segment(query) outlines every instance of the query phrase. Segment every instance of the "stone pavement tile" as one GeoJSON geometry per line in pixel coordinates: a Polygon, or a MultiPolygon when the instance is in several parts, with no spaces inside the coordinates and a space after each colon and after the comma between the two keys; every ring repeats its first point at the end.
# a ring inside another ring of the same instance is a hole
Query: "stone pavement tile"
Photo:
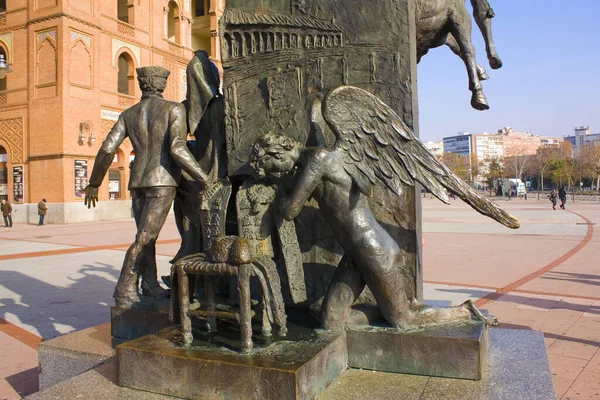
{"type": "Polygon", "coordinates": [[[37,252],[67,249],[75,248],[74,246],[64,245],[59,244],[39,243],[34,243],[30,241],[10,240],[4,240],[0,238],[0,256],[3,256],[22,253],[37,252]]]}
{"type": "Polygon", "coordinates": [[[596,319],[600,319],[600,300],[597,300],[587,309],[583,316],[585,318],[596,319]]]}
{"type": "MultiPolygon", "coordinates": [[[[0,303],[4,304],[0,311],[0,317],[30,332],[47,339],[69,332],[86,328],[110,320],[110,307],[113,303],[112,295],[123,261],[124,253],[120,251],[103,250],[76,254],[67,254],[26,259],[0,261],[0,274],[2,274],[2,285],[0,285],[0,303]]],[[[170,274],[169,257],[157,256],[159,275],[170,274]]]]}
{"type": "Polygon", "coordinates": [[[568,357],[577,358],[589,361],[598,350],[598,346],[591,343],[589,340],[563,335],[562,337],[557,339],[547,350],[548,354],[559,355],[568,357]]]}
{"type": "Polygon", "coordinates": [[[554,308],[559,302],[562,298],[554,298],[538,296],[533,297],[533,295],[526,295],[531,297],[517,307],[517,308],[523,310],[530,310],[546,312],[554,308]]]}
{"type": "Polygon", "coordinates": [[[37,368],[38,362],[37,355],[37,351],[32,348],[9,336],[2,332],[0,332],[0,378],[6,378],[31,369],[32,368],[37,368]],[[10,360],[7,362],[4,360],[10,360]]]}
{"type": "MultiPolygon", "coordinates": [[[[31,376],[30,371],[25,371],[5,378],[6,382],[10,385],[17,394],[23,397],[36,392],[39,390],[39,380],[38,376],[31,376]]],[[[37,372],[37,365],[35,369],[37,372]]]]}
{"type": "Polygon", "coordinates": [[[574,381],[574,379],[570,378],[565,378],[558,376],[554,376],[554,374],[552,378],[557,399],[561,399],[568,390],[572,385],[574,381]]]}
{"type": "Polygon", "coordinates": [[[578,377],[562,398],[570,400],[581,399],[600,399],[600,351],[598,351],[588,366],[578,377]]]}
{"type": "Polygon", "coordinates": [[[521,237],[506,235],[493,235],[448,233],[444,234],[424,233],[427,243],[424,249],[424,280],[443,283],[450,283],[468,286],[504,287],[527,275],[543,268],[573,248],[580,242],[579,237],[572,241],[568,240],[552,240],[545,236],[537,237],[521,237]],[[501,249],[519,249],[519,262],[507,262],[506,252],[497,250],[501,249]]]}
{"type": "Polygon", "coordinates": [[[553,377],[558,377],[567,379],[571,379],[571,384],[580,374],[584,369],[589,362],[586,360],[564,356],[557,355],[553,354],[549,354],[548,358],[552,372],[553,377]]]}
{"type": "Polygon", "coordinates": [[[4,378],[0,378],[0,400],[20,400],[22,396],[17,393],[17,392],[13,386],[8,383],[4,378]]]}
{"type": "Polygon", "coordinates": [[[456,286],[424,282],[423,287],[423,295],[425,302],[430,301],[444,301],[449,303],[447,304],[459,305],[468,300],[474,301],[492,292],[492,290],[462,286],[456,286]]]}

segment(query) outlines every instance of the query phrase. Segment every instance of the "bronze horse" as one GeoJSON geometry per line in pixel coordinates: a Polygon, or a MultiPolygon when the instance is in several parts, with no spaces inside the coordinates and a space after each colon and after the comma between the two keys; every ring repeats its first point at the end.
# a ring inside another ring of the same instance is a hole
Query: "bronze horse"
{"type": "MultiPolygon", "coordinates": [[[[489,106],[483,93],[480,81],[488,79],[485,69],[475,62],[475,51],[471,41],[471,30],[472,24],[463,0],[417,0],[416,24],[417,30],[417,52],[418,62],[430,49],[446,45],[457,55],[462,59],[466,66],[469,79],[469,89],[472,93],[471,103],[472,107],[478,110],[488,110],[489,106]]],[[[495,69],[502,67],[502,62],[496,52],[492,37],[491,23],[494,13],[487,0],[470,0],[473,7],[473,15],[486,43],[486,50],[490,68],[495,69]]]]}

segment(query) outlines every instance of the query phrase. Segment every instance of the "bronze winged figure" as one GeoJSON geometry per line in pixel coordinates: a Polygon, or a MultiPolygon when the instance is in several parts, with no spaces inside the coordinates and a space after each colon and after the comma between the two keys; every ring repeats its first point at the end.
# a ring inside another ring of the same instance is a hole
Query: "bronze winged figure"
{"type": "MultiPolygon", "coordinates": [[[[345,253],[335,273],[322,307],[322,324],[325,329],[343,329],[351,311],[351,306],[366,285],[370,288],[385,319],[394,327],[404,328],[471,318],[484,319],[469,301],[458,308],[432,308],[412,305],[407,298],[398,263],[400,251],[398,245],[376,220],[367,201],[375,185],[383,185],[398,195],[406,185],[413,186],[418,181],[439,199],[448,204],[447,191],[454,193],[477,211],[496,220],[506,226],[515,229],[519,227],[518,220],[473,190],[432,155],[390,107],[365,90],[348,85],[331,90],[322,103],[323,118],[338,139],[332,149],[307,147],[289,137],[268,133],[257,140],[250,156],[250,163],[258,177],[270,177],[281,182],[283,178],[293,180],[292,193],[281,202],[283,217],[290,221],[299,214],[307,200],[313,197],[318,203],[323,215],[329,223],[345,253]]],[[[485,322],[496,323],[495,319],[485,322]]]]}

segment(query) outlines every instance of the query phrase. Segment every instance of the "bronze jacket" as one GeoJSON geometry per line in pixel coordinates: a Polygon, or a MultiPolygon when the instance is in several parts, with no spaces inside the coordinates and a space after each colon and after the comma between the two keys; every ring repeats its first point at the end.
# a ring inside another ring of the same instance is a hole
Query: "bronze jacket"
{"type": "Polygon", "coordinates": [[[99,187],[108,169],[119,146],[126,137],[130,138],[135,154],[135,158],[132,164],[129,189],[156,187],[176,187],[180,178],[182,168],[195,180],[206,181],[206,175],[187,148],[186,143],[187,133],[185,107],[181,104],[165,100],[159,95],[148,94],[143,96],[141,101],[123,112],[103,143],[95,161],[89,184],[94,187],[99,187]]]}

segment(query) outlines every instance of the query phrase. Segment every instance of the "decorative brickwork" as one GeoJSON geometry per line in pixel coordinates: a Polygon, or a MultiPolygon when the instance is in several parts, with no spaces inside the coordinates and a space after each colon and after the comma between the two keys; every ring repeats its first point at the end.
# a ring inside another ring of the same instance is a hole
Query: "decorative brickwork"
{"type": "Polygon", "coordinates": [[[23,118],[15,118],[11,119],[0,120],[0,136],[9,143],[10,148],[11,160],[12,164],[18,164],[23,163],[24,158],[23,149],[23,118]]]}
{"type": "Polygon", "coordinates": [[[119,94],[118,103],[120,107],[128,108],[134,105],[135,103],[135,97],[126,95],[119,94]]]}
{"type": "Polygon", "coordinates": [[[129,37],[135,37],[135,31],[134,27],[128,24],[127,24],[120,21],[118,23],[118,31],[119,33],[129,37]]]}

